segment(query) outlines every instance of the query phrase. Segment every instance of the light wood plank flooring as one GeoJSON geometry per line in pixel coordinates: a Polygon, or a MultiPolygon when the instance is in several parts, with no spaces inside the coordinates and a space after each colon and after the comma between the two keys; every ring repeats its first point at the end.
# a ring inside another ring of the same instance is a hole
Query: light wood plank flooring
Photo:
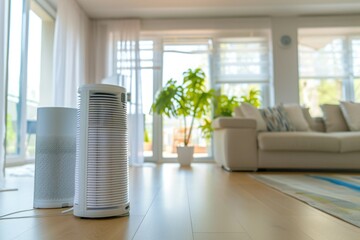
{"type": "MultiPolygon", "coordinates": [[[[255,180],[247,173],[229,173],[212,164],[194,164],[188,168],[180,168],[178,164],[165,164],[161,165],[147,164],[143,167],[133,167],[130,171],[130,187],[131,213],[129,217],[90,220],[77,218],[70,214],[61,214],[61,209],[43,210],[36,210],[15,215],[11,217],[28,216],[38,216],[34,217],[0,220],[0,240],[15,239],[116,239],[157,240],[233,240],[237,239],[242,240],[333,240],[360,239],[360,229],[311,207],[299,201],[281,193],[255,180]]],[[[33,199],[33,178],[28,177],[6,178],[6,186],[11,187],[19,187],[19,192],[0,192],[0,215],[20,210],[32,208],[33,199]]]]}

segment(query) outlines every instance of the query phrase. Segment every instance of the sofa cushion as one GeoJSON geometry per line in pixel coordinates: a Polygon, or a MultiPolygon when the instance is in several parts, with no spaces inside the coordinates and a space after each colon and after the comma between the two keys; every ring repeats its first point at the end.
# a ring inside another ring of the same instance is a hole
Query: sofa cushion
{"type": "Polygon", "coordinates": [[[296,131],[311,131],[310,127],[303,113],[303,111],[299,104],[284,104],[283,107],[290,122],[292,124],[296,131]]]}
{"type": "Polygon", "coordinates": [[[337,136],[325,133],[313,132],[263,132],[258,134],[258,141],[260,149],[266,151],[301,151],[324,152],[340,152],[340,142],[337,136]]]}
{"type": "Polygon", "coordinates": [[[340,143],[340,152],[344,153],[347,152],[353,152],[360,151],[360,132],[337,132],[335,133],[328,133],[329,135],[338,139],[340,143]]]}
{"type": "Polygon", "coordinates": [[[262,109],[260,111],[262,115],[266,122],[268,132],[269,131],[277,132],[288,131],[295,131],[295,129],[287,117],[286,113],[283,107],[282,106],[278,106],[272,108],[270,107],[262,109]]]}
{"type": "Polygon", "coordinates": [[[321,132],[325,132],[326,131],[325,126],[324,119],[321,117],[317,117],[313,118],[310,113],[309,108],[304,108],[303,106],[302,110],[304,117],[306,120],[309,126],[311,131],[321,132]]]}
{"type": "Polygon", "coordinates": [[[321,117],[317,117],[313,118],[313,121],[311,125],[310,125],[312,130],[314,131],[321,132],[326,132],[326,129],[324,119],[321,117]]]}
{"type": "Polygon", "coordinates": [[[256,120],[257,127],[256,125],[256,127],[258,131],[267,131],[267,129],[265,121],[261,115],[258,109],[252,105],[247,103],[241,103],[240,107],[243,114],[245,118],[251,118],[256,120]]]}
{"type": "Polygon", "coordinates": [[[334,132],[349,131],[349,129],[345,121],[344,117],[342,113],[339,105],[329,104],[320,105],[323,112],[325,125],[326,127],[326,132],[334,132]]]}
{"type": "Polygon", "coordinates": [[[244,118],[245,116],[243,112],[242,111],[240,106],[239,106],[235,108],[234,111],[234,116],[237,117],[244,118]]]}
{"type": "Polygon", "coordinates": [[[360,131],[360,103],[345,102],[341,102],[340,105],[340,107],[344,117],[347,124],[347,125],[351,131],[360,131]]]}

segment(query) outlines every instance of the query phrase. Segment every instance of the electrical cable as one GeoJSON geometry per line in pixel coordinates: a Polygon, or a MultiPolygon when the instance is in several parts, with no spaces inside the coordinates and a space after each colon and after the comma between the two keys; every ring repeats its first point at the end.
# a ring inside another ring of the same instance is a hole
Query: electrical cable
{"type": "Polygon", "coordinates": [[[68,209],[61,212],[63,214],[69,213],[69,212],[73,211],[74,208],[72,207],[68,209]]]}
{"type": "Polygon", "coordinates": [[[0,220],[16,219],[29,218],[49,217],[54,216],[61,216],[66,214],[72,211],[73,209],[73,207],[70,208],[65,210],[60,212],[61,213],[51,214],[35,215],[27,216],[11,217],[7,217],[9,216],[20,213],[32,211],[37,209],[29,209],[17,211],[6,214],[0,216],[0,220]]]}
{"type": "Polygon", "coordinates": [[[28,209],[26,210],[21,210],[14,212],[9,213],[4,215],[1,215],[0,218],[1,220],[3,218],[11,215],[20,213],[25,212],[32,211],[36,209],[28,209]]]}
{"type": "Polygon", "coordinates": [[[0,192],[4,192],[13,191],[18,191],[18,189],[16,188],[3,188],[5,189],[0,189],[0,192]]]}

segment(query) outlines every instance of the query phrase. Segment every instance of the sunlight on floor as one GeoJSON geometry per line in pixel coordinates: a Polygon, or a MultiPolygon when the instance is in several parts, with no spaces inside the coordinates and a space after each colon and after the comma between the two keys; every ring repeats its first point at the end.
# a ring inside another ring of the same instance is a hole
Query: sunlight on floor
{"type": "Polygon", "coordinates": [[[5,170],[5,176],[8,177],[34,177],[35,165],[33,164],[28,164],[24,165],[15,167],[7,167],[5,170]]]}

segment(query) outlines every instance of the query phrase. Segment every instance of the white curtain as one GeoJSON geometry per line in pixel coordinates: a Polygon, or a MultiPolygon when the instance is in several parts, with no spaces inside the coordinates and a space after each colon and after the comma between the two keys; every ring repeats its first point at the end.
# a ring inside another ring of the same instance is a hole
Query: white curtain
{"type": "Polygon", "coordinates": [[[81,9],[75,0],[62,0],[57,2],[57,16],[55,29],[54,58],[54,101],[56,106],[69,107],[77,107],[77,91],[79,86],[88,81],[89,47],[91,23],[85,12],[81,9]]]}
{"type": "Polygon", "coordinates": [[[92,81],[98,83],[116,84],[126,88],[129,96],[128,103],[128,119],[129,139],[130,161],[130,165],[138,165],[142,164],[144,160],[143,153],[144,125],[144,117],[142,109],[140,62],[139,42],[140,24],[140,20],[117,20],[115,21],[98,21],[94,23],[94,48],[92,81]]]}
{"type": "Polygon", "coordinates": [[[5,120],[6,118],[5,113],[6,105],[5,107],[6,101],[6,68],[7,64],[6,60],[7,52],[7,30],[8,4],[8,0],[1,0],[0,3],[0,189],[3,184],[4,175],[5,157],[5,130],[6,132],[5,125],[5,120]]]}

